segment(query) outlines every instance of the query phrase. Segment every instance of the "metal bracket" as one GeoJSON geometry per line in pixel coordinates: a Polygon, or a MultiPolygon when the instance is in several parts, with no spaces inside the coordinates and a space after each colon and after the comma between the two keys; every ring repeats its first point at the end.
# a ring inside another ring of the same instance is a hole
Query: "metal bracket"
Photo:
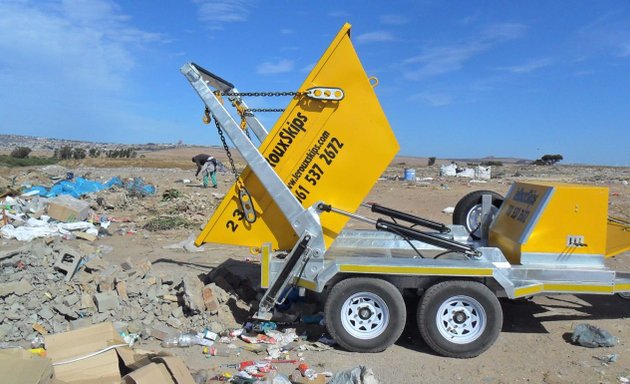
{"type": "Polygon", "coordinates": [[[344,96],[344,92],[341,88],[325,87],[314,87],[308,89],[305,93],[306,96],[315,99],[322,100],[326,100],[339,101],[343,99],[345,95],[344,96]]]}
{"type": "Polygon", "coordinates": [[[298,271],[302,272],[308,262],[310,252],[309,251],[308,245],[312,238],[310,233],[304,232],[290,253],[286,258],[284,266],[264,295],[260,302],[258,311],[253,317],[263,320],[267,320],[271,319],[272,315],[271,311],[275,305],[282,302],[281,296],[283,295],[285,289],[294,279],[298,275],[298,271]]]}
{"type": "Polygon", "coordinates": [[[489,228],[492,221],[492,211],[491,213],[492,205],[492,194],[482,194],[481,220],[480,229],[480,239],[487,243],[489,232],[489,228]]]}

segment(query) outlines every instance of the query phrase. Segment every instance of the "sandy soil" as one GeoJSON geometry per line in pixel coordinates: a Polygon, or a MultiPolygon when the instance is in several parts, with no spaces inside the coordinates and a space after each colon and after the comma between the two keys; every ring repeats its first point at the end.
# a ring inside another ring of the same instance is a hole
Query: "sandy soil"
{"type": "MultiPolygon", "coordinates": [[[[370,354],[349,353],[339,348],[324,352],[304,352],[304,358],[315,370],[336,372],[362,364],[370,367],[382,383],[618,383],[621,377],[630,377],[630,303],[615,296],[571,296],[537,297],[530,301],[502,301],[505,320],[502,332],[494,346],[477,358],[461,360],[439,357],[423,343],[415,326],[413,312],[406,330],[399,341],[382,353],[370,354]],[[569,340],[573,327],[579,323],[589,323],[608,330],[620,339],[619,346],[603,349],[589,349],[571,344],[569,340]],[[604,364],[593,357],[618,353],[618,362],[604,364]]],[[[610,212],[626,218],[630,218],[630,188],[621,182],[630,180],[630,170],[625,168],[507,166],[498,168],[494,173],[500,176],[484,184],[471,183],[467,180],[438,177],[438,167],[426,167],[424,161],[407,158],[394,162],[366,199],[441,222],[450,223],[450,215],[440,212],[446,207],[455,205],[461,196],[475,189],[488,189],[504,194],[513,180],[536,179],[557,180],[602,185],[610,187],[610,212]],[[409,183],[390,179],[401,175],[404,167],[415,167],[418,178],[432,177],[420,183],[409,183]]],[[[148,258],[156,269],[166,269],[180,273],[191,271],[206,273],[230,259],[238,261],[243,272],[255,280],[259,272],[259,266],[244,261],[251,256],[247,249],[211,244],[206,245],[203,254],[163,248],[198,233],[198,229],[180,229],[155,233],[139,229],[136,234],[115,236],[99,239],[97,243],[111,245],[114,250],[108,257],[112,264],[130,258],[148,258]]],[[[221,175],[219,190],[199,188],[191,162],[190,168],[98,168],[72,165],[77,174],[89,172],[91,178],[128,177],[143,177],[146,181],[157,185],[160,192],[170,188],[180,189],[190,201],[207,201],[205,207],[189,214],[198,225],[204,225],[218,202],[211,193],[227,191],[230,185],[230,175],[221,175]],[[194,179],[192,184],[177,183],[182,179],[194,179]]],[[[236,359],[220,358],[205,359],[199,347],[168,351],[183,357],[192,371],[207,369],[221,371],[219,365],[236,359]]],[[[114,216],[127,216],[140,223],[155,210],[164,209],[157,197],[143,200],[140,204],[107,213],[114,216]]],[[[627,252],[610,261],[611,268],[630,271],[627,252]]],[[[177,157],[187,161],[196,151],[174,152],[155,155],[162,158],[177,157]]],[[[21,178],[29,178],[25,170],[3,170],[4,174],[19,172],[21,178]]],[[[154,342],[143,342],[142,348],[158,347],[154,342]]],[[[243,360],[258,358],[247,352],[242,355],[243,360]]],[[[17,246],[15,241],[4,241],[3,247],[17,246]]],[[[366,209],[360,208],[359,213],[370,216],[366,209]]],[[[294,367],[281,367],[287,374],[294,367]]],[[[410,311],[414,311],[415,303],[410,303],[410,311]]],[[[361,225],[351,222],[349,228],[361,225]]]]}

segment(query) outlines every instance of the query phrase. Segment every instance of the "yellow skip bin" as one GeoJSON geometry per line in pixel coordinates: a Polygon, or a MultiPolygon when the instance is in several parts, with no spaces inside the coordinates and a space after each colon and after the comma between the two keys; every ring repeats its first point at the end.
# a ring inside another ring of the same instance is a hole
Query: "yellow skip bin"
{"type": "MultiPolygon", "coordinates": [[[[346,211],[354,212],[398,151],[399,146],[374,92],[372,83],[366,74],[350,40],[350,24],[345,24],[299,89],[302,94],[293,98],[259,149],[267,161],[303,207],[308,208],[320,200],[346,211]],[[327,99],[316,99],[303,93],[313,88],[314,97],[331,92],[327,99]]],[[[248,166],[239,177],[251,195],[258,218],[252,224],[243,219],[236,186],[232,187],[196,241],[197,245],[209,242],[248,246],[258,246],[269,241],[274,249],[291,249],[299,238],[268,192],[248,166]]],[[[326,246],[330,246],[349,218],[341,215],[322,215],[321,220],[326,246]]]]}

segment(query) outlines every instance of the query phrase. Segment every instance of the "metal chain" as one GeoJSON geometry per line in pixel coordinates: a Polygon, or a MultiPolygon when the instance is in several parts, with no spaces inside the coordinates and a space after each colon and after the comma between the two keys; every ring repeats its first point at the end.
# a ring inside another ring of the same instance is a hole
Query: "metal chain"
{"type": "Polygon", "coordinates": [[[254,108],[250,109],[247,109],[243,112],[247,113],[266,112],[284,112],[284,109],[280,108],[254,108]]]}
{"type": "Polygon", "coordinates": [[[221,92],[220,94],[223,96],[243,96],[264,97],[290,96],[301,96],[305,92],[221,92]]]}
{"type": "Polygon", "coordinates": [[[222,143],[230,164],[235,181],[238,185],[239,181],[239,175],[236,169],[231,153],[227,144],[226,141],[224,134],[221,128],[219,123],[216,118],[214,118],[215,124],[222,143]]]}

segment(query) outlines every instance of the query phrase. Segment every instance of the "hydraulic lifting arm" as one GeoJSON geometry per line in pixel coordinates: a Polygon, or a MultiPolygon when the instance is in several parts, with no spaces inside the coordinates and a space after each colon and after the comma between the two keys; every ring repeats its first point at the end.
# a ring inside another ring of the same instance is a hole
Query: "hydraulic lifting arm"
{"type": "Polygon", "coordinates": [[[262,126],[256,134],[262,142],[257,148],[221,103],[220,96],[227,96],[252,129],[259,123],[251,113],[241,114],[247,108],[234,85],[195,64],[185,64],[181,70],[203,101],[208,111],[242,155],[247,165],[196,241],[197,246],[208,241],[254,247],[270,242],[272,249],[289,251],[280,270],[274,270],[269,279],[269,288],[262,300],[258,316],[264,318],[279,299],[287,285],[298,279],[314,281],[324,267],[324,253],[344,227],[348,219],[339,215],[326,215],[320,218],[316,205],[321,200],[349,211],[355,211],[398,151],[398,145],[374,92],[375,81],[366,75],[350,40],[350,25],[346,23],[298,90],[268,135],[262,126]],[[241,196],[244,189],[251,198],[250,205],[258,218],[254,221],[243,219],[246,214],[241,196]]]}

